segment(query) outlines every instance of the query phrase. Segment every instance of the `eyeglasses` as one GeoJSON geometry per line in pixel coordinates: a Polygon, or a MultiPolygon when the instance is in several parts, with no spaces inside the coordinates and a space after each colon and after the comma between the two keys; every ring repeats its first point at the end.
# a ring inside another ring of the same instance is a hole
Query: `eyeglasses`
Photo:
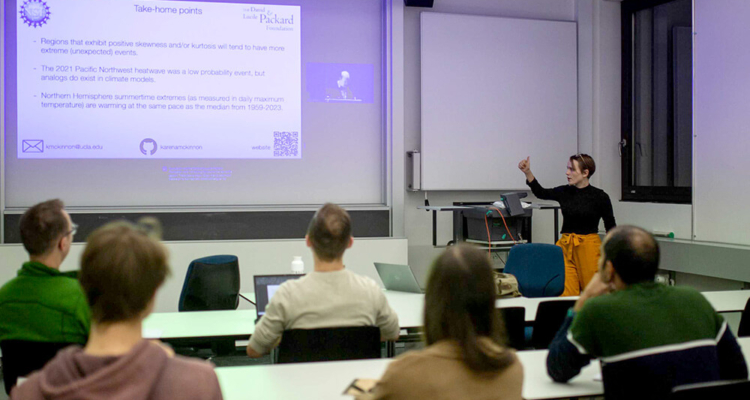
{"type": "Polygon", "coordinates": [[[65,234],[65,236],[70,235],[75,235],[79,227],[79,225],[74,223],[71,223],[71,227],[72,229],[65,234]]]}

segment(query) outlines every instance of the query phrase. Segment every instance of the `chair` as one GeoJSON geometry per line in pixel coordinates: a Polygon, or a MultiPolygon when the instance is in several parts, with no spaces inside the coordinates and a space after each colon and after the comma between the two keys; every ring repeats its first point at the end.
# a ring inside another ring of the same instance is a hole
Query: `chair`
{"type": "Polygon", "coordinates": [[[281,342],[276,351],[277,363],[295,363],[325,361],[381,358],[381,351],[380,328],[371,326],[362,327],[346,327],[311,329],[295,329],[283,331],[281,342]]]}
{"type": "Polygon", "coordinates": [[[695,384],[678,386],[673,389],[670,400],[695,400],[718,399],[726,400],[743,399],[747,399],[750,392],[750,381],[743,380],[737,381],[724,381],[695,384]]]}
{"type": "Polygon", "coordinates": [[[555,297],[561,295],[564,289],[565,273],[564,256],[560,247],[548,244],[531,243],[512,246],[505,265],[504,272],[515,276],[518,281],[521,294],[526,297],[555,297]]]}
{"type": "Polygon", "coordinates": [[[523,350],[526,348],[525,341],[525,307],[507,307],[497,309],[501,314],[504,324],[508,340],[508,345],[517,350],[523,350]]]}
{"type": "Polygon", "coordinates": [[[550,301],[543,301],[539,303],[532,333],[531,340],[533,348],[538,349],[547,349],[562,325],[567,315],[568,310],[575,305],[575,300],[552,300],[550,301]]]}
{"type": "MultiPolygon", "coordinates": [[[[190,311],[232,310],[237,308],[239,303],[240,277],[238,258],[232,255],[216,255],[197,259],[191,262],[188,268],[179,301],[178,308],[179,312],[190,311]]],[[[226,355],[231,354],[236,350],[234,340],[215,340],[210,343],[212,354],[207,357],[211,358],[215,355],[226,355]]],[[[189,349],[176,349],[185,355],[194,356],[191,352],[197,348],[208,348],[206,343],[197,343],[187,345],[189,349]]]]}
{"type": "Polygon", "coordinates": [[[741,315],[741,318],[737,334],[738,337],[745,337],[750,336],[750,298],[745,306],[745,307],[741,315]]]}
{"type": "Polygon", "coordinates": [[[2,372],[6,393],[10,394],[11,389],[15,386],[18,378],[26,376],[35,371],[40,369],[58,353],[56,352],[74,343],[43,342],[39,342],[19,340],[5,340],[0,343],[0,350],[2,353],[2,372]]]}
{"type": "Polygon", "coordinates": [[[179,311],[235,310],[239,303],[240,275],[239,271],[238,258],[232,255],[217,255],[197,259],[191,262],[188,268],[179,301],[179,311]]]}

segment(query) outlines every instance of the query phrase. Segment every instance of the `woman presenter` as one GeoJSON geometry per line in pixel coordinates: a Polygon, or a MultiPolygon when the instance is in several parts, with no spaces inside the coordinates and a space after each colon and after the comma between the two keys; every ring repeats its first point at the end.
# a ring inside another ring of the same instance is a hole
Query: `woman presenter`
{"type": "Polygon", "coordinates": [[[566,172],[568,184],[550,189],[543,188],[530,170],[530,158],[523,160],[517,166],[526,176],[527,184],[538,199],[559,201],[563,215],[562,236],[557,243],[563,250],[565,265],[565,289],[562,296],[570,296],[579,295],[597,271],[601,242],[598,233],[599,222],[602,218],[606,231],[612,229],[616,224],[610,199],[604,191],[589,184],[589,180],[596,168],[593,158],[586,154],[578,154],[570,157],[566,172]]]}

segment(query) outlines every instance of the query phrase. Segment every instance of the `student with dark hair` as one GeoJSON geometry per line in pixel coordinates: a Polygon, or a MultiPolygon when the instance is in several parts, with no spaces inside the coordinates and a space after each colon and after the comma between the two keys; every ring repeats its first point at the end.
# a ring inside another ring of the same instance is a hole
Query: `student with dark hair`
{"type": "Polygon", "coordinates": [[[220,400],[222,396],[217,378],[210,364],[177,356],[168,348],[142,338],[142,321],[153,309],[156,292],[169,274],[166,249],[150,233],[155,226],[152,219],[148,225],[135,225],[125,222],[113,222],[98,229],[89,236],[81,261],[80,281],[88,299],[92,314],[91,334],[85,348],[70,347],[62,351],[39,372],[35,373],[11,392],[11,399],[38,400],[89,399],[181,399],[220,400]]]}
{"type": "Polygon", "coordinates": [[[40,203],[28,209],[20,218],[20,230],[23,246],[29,254],[29,261],[23,264],[16,277],[8,282],[0,288],[0,341],[15,340],[42,342],[85,344],[89,335],[90,321],[90,314],[84,294],[78,281],[71,274],[60,272],[61,265],[67,256],[77,227],[71,220],[62,201],[56,199],[40,203]]]}
{"type": "Polygon", "coordinates": [[[284,330],[297,329],[310,329],[332,327],[379,326],[382,340],[396,340],[400,332],[397,315],[390,307],[380,287],[372,279],[355,274],[345,269],[343,262],[344,252],[354,244],[351,234],[351,221],[348,213],[342,207],[329,203],[316,212],[309,226],[306,237],[307,246],[312,249],[314,261],[314,271],[299,279],[284,282],[269,301],[265,313],[258,323],[247,347],[247,354],[251,357],[261,357],[277,345],[284,330]]]}
{"type": "Polygon", "coordinates": [[[605,228],[608,232],[616,225],[610,198],[604,191],[591,185],[589,180],[596,170],[596,165],[592,157],[586,154],[577,154],[570,157],[566,172],[568,184],[550,189],[543,188],[530,170],[530,158],[520,161],[518,167],[526,175],[526,182],[536,197],[543,200],[551,200],[559,202],[563,216],[562,235],[556,244],[563,249],[565,265],[565,288],[562,296],[572,296],[579,295],[596,273],[601,243],[599,235],[599,221],[603,220],[605,228]]]}
{"type": "Polygon", "coordinates": [[[604,241],[599,270],[579,298],[550,346],[547,362],[548,373],[555,381],[565,382],[575,376],[593,357],[601,360],[606,399],[667,399],[672,388],[679,385],[725,380],[746,379],[748,375],[747,367],[739,346],[724,320],[700,293],[690,288],[665,286],[654,282],[659,263],[659,247],[652,235],[642,229],[631,226],[621,226],[610,231],[604,241]]]}
{"type": "Polygon", "coordinates": [[[491,399],[522,399],[523,369],[514,352],[504,345],[505,341],[502,322],[496,308],[496,291],[490,262],[485,252],[467,245],[449,247],[433,264],[425,296],[424,319],[424,336],[427,346],[423,351],[406,353],[390,364],[371,395],[365,395],[360,399],[428,399],[432,400],[491,399]]]}

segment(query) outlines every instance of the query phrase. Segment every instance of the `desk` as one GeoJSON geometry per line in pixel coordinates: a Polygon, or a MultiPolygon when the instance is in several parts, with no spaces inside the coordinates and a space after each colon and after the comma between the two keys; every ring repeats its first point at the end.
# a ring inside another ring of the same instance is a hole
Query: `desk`
{"type": "Polygon", "coordinates": [[[175,343],[186,340],[192,343],[203,340],[209,341],[216,338],[233,338],[237,340],[246,340],[254,332],[256,315],[256,310],[223,310],[221,311],[209,311],[153,313],[143,321],[143,337],[149,339],[159,339],[175,343]]]}
{"type": "MultiPolygon", "coordinates": [[[[255,397],[267,400],[295,399],[318,400],[329,399],[352,398],[341,394],[347,386],[354,378],[380,378],[392,359],[366,360],[316,363],[215,368],[225,400],[243,400],[249,397],[255,397]]],[[[581,374],[566,384],[556,384],[547,375],[545,366],[547,350],[517,352],[524,369],[524,377],[523,398],[528,399],[549,399],[594,396],[603,394],[603,383],[593,379],[600,372],[599,362],[593,362],[583,370],[581,374]]]]}
{"type": "MultiPolygon", "coordinates": [[[[143,334],[145,338],[167,340],[172,342],[188,339],[233,338],[237,340],[246,340],[254,331],[256,314],[256,310],[228,310],[220,311],[154,313],[145,319],[143,325],[143,334]]],[[[398,315],[400,326],[405,329],[421,328],[424,299],[423,294],[388,291],[384,293],[390,305],[398,315]]],[[[750,290],[739,290],[735,291],[702,292],[717,312],[741,312],[750,297],[750,290]]],[[[497,307],[524,307],[526,323],[530,323],[535,320],[537,308],[540,302],[573,299],[578,297],[523,298],[525,297],[497,299],[497,307]]],[[[254,300],[254,293],[242,293],[246,297],[254,300]]]]}
{"type": "MultiPolygon", "coordinates": [[[[392,359],[367,360],[277,365],[215,368],[225,400],[245,400],[251,392],[253,397],[262,398],[267,400],[296,399],[321,400],[351,398],[342,395],[343,390],[354,378],[380,378],[392,359]]],[[[523,398],[529,400],[534,400],[597,396],[603,395],[603,385],[601,381],[597,381],[593,378],[601,373],[600,364],[594,361],[582,370],[579,375],[566,384],[554,383],[546,372],[546,362],[547,350],[519,351],[518,356],[524,368],[523,398]]],[[[750,338],[739,338],[745,360],[750,359],[750,338]]]]}
{"type": "Polygon", "coordinates": [[[750,290],[736,290],[732,291],[715,291],[701,292],[711,304],[717,312],[721,313],[726,312],[742,312],[744,309],[747,302],[750,297],[750,290]]]}

